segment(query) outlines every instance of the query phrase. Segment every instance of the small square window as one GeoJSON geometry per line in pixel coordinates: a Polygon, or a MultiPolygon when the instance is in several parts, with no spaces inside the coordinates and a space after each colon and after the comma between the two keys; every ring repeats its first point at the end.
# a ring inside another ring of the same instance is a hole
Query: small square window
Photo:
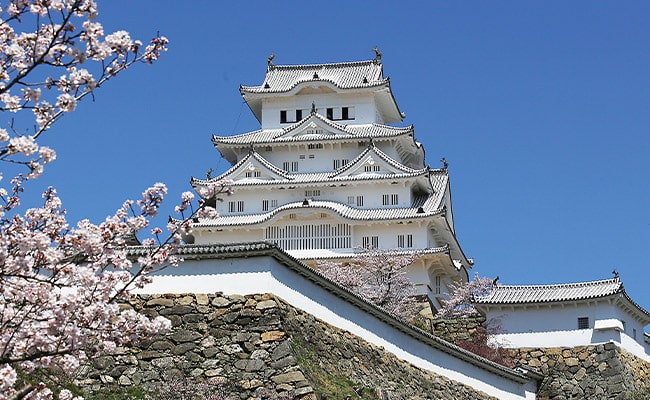
{"type": "Polygon", "coordinates": [[[579,317],[577,321],[578,321],[578,329],[589,329],[589,318],[587,317],[579,317]]]}

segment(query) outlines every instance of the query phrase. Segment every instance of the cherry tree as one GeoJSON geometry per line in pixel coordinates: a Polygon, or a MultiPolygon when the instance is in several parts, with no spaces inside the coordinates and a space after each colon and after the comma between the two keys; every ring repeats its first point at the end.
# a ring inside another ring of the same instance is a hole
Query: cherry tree
{"type": "Polygon", "coordinates": [[[474,298],[477,296],[487,295],[491,290],[493,286],[493,279],[485,277],[480,277],[476,273],[474,279],[464,283],[452,283],[450,286],[450,293],[449,297],[441,309],[439,309],[434,318],[440,319],[463,318],[473,317],[479,315],[473,304],[474,298]]]}
{"type": "Polygon", "coordinates": [[[131,39],[126,30],[106,34],[98,19],[98,7],[94,0],[12,0],[0,3],[0,111],[7,117],[5,126],[0,126],[0,160],[5,166],[23,168],[4,186],[0,186],[0,400],[17,399],[51,399],[56,391],[60,400],[72,400],[72,392],[37,381],[40,371],[70,372],[95,355],[168,330],[171,323],[163,318],[149,319],[129,309],[121,309],[118,303],[129,298],[130,291],[149,282],[151,273],[181,261],[174,253],[183,233],[187,233],[195,216],[214,215],[216,211],[206,204],[222,194],[229,193],[228,182],[217,182],[200,194],[204,200],[194,207],[192,193],[185,192],[176,210],[182,217],[169,223],[165,236],[161,229],[149,227],[167,193],[167,188],[160,182],[145,190],[138,201],[125,201],[114,215],[97,225],[85,220],[69,226],[55,189],[50,188],[44,193],[42,206],[20,211],[20,205],[27,181],[38,178],[46,165],[57,158],[53,149],[39,145],[38,140],[62,116],[75,110],[77,103],[136,63],[154,63],[166,49],[167,39],[157,35],[147,44],[131,39]],[[149,251],[135,261],[128,257],[127,248],[130,240],[149,229],[152,237],[141,242],[149,251]]]}
{"type": "Polygon", "coordinates": [[[413,298],[416,294],[415,286],[406,276],[407,268],[419,257],[418,253],[408,253],[397,250],[363,249],[363,251],[356,255],[352,260],[344,262],[330,261],[318,261],[317,269],[326,277],[357,294],[366,300],[382,308],[391,314],[406,320],[410,320],[415,316],[416,306],[413,298]]]}

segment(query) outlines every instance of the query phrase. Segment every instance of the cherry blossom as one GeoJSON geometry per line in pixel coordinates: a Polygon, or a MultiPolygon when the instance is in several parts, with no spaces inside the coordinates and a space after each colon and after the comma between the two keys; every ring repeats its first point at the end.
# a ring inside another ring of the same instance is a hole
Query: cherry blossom
{"type": "Polygon", "coordinates": [[[413,298],[416,294],[415,286],[406,276],[408,266],[412,264],[420,255],[416,252],[407,253],[397,250],[364,249],[351,260],[346,262],[326,261],[318,262],[317,268],[323,275],[358,295],[368,301],[382,308],[391,314],[406,320],[413,319],[415,311],[415,303],[413,298]]]}
{"type": "MultiPolygon", "coordinates": [[[[49,188],[43,195],[43,204],[20,212],[21,202],[27,181],[40,177],[44,167],[56,159],[56,151],[38,143],[38,138],[66,113],[73,112],[84,98],[137,62],[152,64],[166,49],[167,39],[161,36],[154,37],[146,46],[122,30],[106,34],[98,17],[98,7],[94,0],[8,0],[0,5],[0,112],[6,113],[8,124],[0,129],[0,161],[23,166],[27,169],[10,179],[0,190],[0,399],[52,399],[56,391],[60,400],[82,400],[65,389],[60,390],[38,381],[39,371],[53,369],[69,374],[99,353],[113,351],[140,339],[154,336],[170,329],[170,322],[162,317],[151,319],[119,304],[128,301],[132,289],[147,284],[150,273],[182,261],[174,254],[184,231],[191,229],[191,219],[200,213],[212,213],[206,202],[192,207],[192,197],[184,195],[180,207],[192,213],[170,227],[165,237],[161,229],[149,228],[150,220],[157,215],[167,193],[166,186],[158,182],[143,192],[139,201],[128,200],[111,216],[98,225],[84,219],[71,226],[66,219],[65,211],[55,189],[49,188]],[[141,242],[148,246],[136,261],[129,256],[128,247],[146,229],[156,237],[141,242]],[[14,113],[20,113],[20,118],[13,119],[14,113]]],[[[212,201],[230,190],[225,182],[215,182],[208,197],[212,201]]]]}
{"type": "Polygon", "coordinates": [[[466,318],[476,316],[478,313],[473,304],[475,296],[487,295],[492,290],[493,284],[493,279],[485,277],[480,277],[476,273],[474,279],[464,283],[452,283],[450,286],[450,292],[449,297],[442,307],[433,318],[447,319],[452,318],[466,318]]]}

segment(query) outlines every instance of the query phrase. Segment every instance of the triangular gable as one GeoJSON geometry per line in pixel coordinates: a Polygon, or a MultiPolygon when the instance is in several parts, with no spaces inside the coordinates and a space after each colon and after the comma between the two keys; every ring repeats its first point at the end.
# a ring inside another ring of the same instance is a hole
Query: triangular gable
{"type": "Polygon", "coordinates": [[[276,167],[264,158],[252,148],[248,155],[243,158],[235,165],[223,174],[216,178],[217,180],[224,179],[229,179],[237,183],[248,180],[252,181],[255,180],[289,180],[291,179],[286,172],[276,167]]]}
{"type": "Polygon", "coordinates": [[[387,155],[371,143],[362,153],[353,160],[335,172],[330,178],[363,175],[361,174],[374,175],[411,174],[423,171],[417,170],[405,166],[387,155]]]}
{"type": "Polygon", "coordinates": [[[274,138],[275,140],[282,139],[302,137],[306,139],[313,137],[334,136],[339,135],[352,136],[353,134],[346,130],[346,126],[332,122],[316,112],[312,112],[311,114],[300,121],[283,129],[284,132],[274,138]]]}

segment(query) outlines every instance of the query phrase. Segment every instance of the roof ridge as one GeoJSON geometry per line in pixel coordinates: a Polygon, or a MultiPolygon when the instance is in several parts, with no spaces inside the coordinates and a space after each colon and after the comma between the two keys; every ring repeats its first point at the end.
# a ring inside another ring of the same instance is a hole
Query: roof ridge
{"type": "Polygon", "coordinates": [[[377,63],[375,59],[370,60],[350,61],[346,61],[330,63],[299,64],[290,64],[278,65],[274,64],[271,68],[271,70],[278,69],[308,69],[321,67],[330,67],[334,66],[343,68],[344,67],[363,65],[369,64],[373,64],[382,65],[377,63]]]}
{"type": "Polygon", "coordinates": [[[506,289],[527,289],[540,288],[538,289],[547,288],[557,288],[578,287],[594,285],[609,283],[621,283],[619,278],[615,277],[615,278],[604,279],[591,281],[575,282],[564,283],[548,284],[538,284],[516,285],[507,285],[499,284],[495,286],[497,288],[506,289]]]}

